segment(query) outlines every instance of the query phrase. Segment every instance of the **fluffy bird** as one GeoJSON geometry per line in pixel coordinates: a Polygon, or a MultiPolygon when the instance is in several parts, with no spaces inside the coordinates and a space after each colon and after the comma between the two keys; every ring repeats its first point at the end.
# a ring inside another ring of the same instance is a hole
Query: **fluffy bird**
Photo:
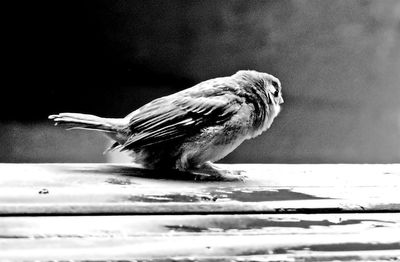
{"type": "Polygon", "coordinates": [[[224,178],[233,175],[232,171],[223,170],[212,163],[221,159],[231,152],[245,140],[256,137],[269,128],[280,111],[280,106],[283,102],[280,80],[270,74],[248,70],[241,70],[231,76],[211,79],[179,92],[153,100],[123,118],[104,118],[92,115],[75,113],[63,113],[48,116],[58,124],[63,124],[72,129],[88,129],[102,132],[115,141],[109,150],[117,149],[130,152],[135,163],[141,164],[144,168],[157,169],[175,169],[183,171],[198,172],[213,176],[224,178]]]}

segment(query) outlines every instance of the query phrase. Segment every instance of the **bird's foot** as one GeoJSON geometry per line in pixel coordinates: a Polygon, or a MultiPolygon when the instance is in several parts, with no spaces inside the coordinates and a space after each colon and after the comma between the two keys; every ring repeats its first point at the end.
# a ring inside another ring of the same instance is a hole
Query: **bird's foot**
{"type": "Polygon", "coordinates": [[[231,170],[223,169],[214,164],[210,163],[212,162],[208,162],[203,165],[195,169],[189,171],[192,173],[196,175],[196,180],[209,181],[244,181],[248,178],[245,174],[246,172],[242,170],[231,170]]]}

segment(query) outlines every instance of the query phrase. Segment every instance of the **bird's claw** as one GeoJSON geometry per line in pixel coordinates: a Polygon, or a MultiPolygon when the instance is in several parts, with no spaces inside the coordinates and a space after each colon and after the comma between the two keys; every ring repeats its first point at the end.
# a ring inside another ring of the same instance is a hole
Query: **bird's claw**
{"type": "Polygon", "coordinates": [[[200,170],[202,169],[198,170],[191,171],[195,176],[195,180],[200,181],[214,181],[235,182],[243,182],[248,178],[245,174],[246,172],[242,170],[225,170],[221,169],[207,170],[200,170]]]}

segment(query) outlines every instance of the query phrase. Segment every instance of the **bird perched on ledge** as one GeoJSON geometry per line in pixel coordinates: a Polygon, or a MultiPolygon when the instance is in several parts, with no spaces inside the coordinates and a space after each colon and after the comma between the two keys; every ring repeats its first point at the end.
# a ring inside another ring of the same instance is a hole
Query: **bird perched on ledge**
{"type": "Polygon", "coordinates": [[[210,176],[230,179],[235,176],[233,171],[224,170],[211,163],[224,157],[231,152],[245,140],[258,136],[269,128],[280,110],[280,106],[283,102],[280,80],[270,74],[254,71],[238,71],[232,76],[211,79],[179,92],[153,100],[123,118],[104,118],[92,115],[73,113],[63,113],[48,116],[58,124],[63,124],[72,129],[89,129],[103,132],[115,142],[109,150],[119,149],[123,151],[129,151],[133,157],[134,162],[151,169],[175,169],[185,171],[202,173],[210,176]]]}

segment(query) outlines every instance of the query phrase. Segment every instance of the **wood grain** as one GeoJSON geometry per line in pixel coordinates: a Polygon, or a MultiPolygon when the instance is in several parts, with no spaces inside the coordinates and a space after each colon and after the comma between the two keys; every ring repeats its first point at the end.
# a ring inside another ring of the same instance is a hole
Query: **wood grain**
{"type": "Polygon", "coordinates": [[[81,164],[0,164],[0,261],[52,261],[56,260],[85,261],[295,261],[400,261],[400,201],[399,197],[400,175],[400,165],[226,165],[222,167],[247,171],[248,180],[241,182],[224,182],[212,181],[188,173],[144,170],[131,165],[81,164]]]}
{"type": "Polygon", "coordinates": [[[400,257],[400,214],[272,214],[270,215],[230,215],[136,216],[24,217],[4,217],[0,219],[0,260],[106,260],[131,260],[136,259],[153,260],[162,259],[181,260],[190,258],[196,260],[239,261],[261,259],[257,261],[328,261],[333,259],[345,261],[382,260],[393,260],[400,257]]]}
{"type": "Polygon", "coordinates": [[[120,214],[177,214],[272,213],[365,212],[400,212],[400,199],[398,195],[400,183],[400,165],[234,165],[224,166],[233,169],[246,170],[248,178],[245,182],[222,182],[198,180],[189,174],[178,172],[166,172],[145,170],[129,165],[83,164],[0,164],[0,215],[17,215],[120,214]]]}

